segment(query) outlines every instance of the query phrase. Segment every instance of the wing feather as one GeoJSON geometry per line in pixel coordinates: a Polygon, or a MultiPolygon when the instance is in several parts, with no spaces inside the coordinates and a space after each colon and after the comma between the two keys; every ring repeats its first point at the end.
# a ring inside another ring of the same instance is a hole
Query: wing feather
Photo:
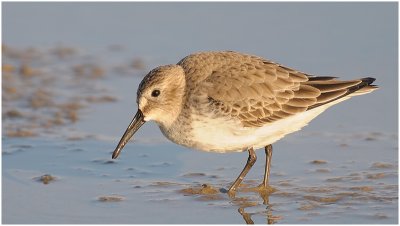
{"type": "MultiPolygon", "coordinates": [[[[365,87],[370,87],[374,79],[369,78],[347,81],[338,81],[335,77],[325,76],[319,77],[306,74],[280,65],[258,57],[229,51],[222,52],[207,52],[190,55],[179,62],[185,71],[187,80],[195,85],[192,89],[188,90],[189,98],[197,98],[201,97],[208,102],[208,111],[239,120],[245,127],[260,127],[266,124],[300,113],[342,97],[365,87]]],[[[207,111],[199,108],[198,112],[207,111]]]]}
{"type": "Polygon", "coordinates": [[[361,83],[363,81],[358,80],[348,81],[338,81],[332,80],[334,81],[324,81],[316,82],[318,81],[308,82],[307,84],[312,86],[315,88],[319,89],[321,92],[322,93],[330,92],[334,91],[347,89],[351,87],[355,86],[361,83]]]}
{"type": "Polygon", "coordinates": [[[336,98],[343,95],[348,91],[346,90],[336,90],[338,91],[323,93],[319,96],[318,96],[316,104],[318,104],[328,102],[335,99],[336,98]]]}
{"type": "Polygon", "coordinates": [[[317,98],[297,98],[297,97],[289,100],[286,104],[291,106],[298,107],[308,107],[316,103],[317,102],[317,98]]]}

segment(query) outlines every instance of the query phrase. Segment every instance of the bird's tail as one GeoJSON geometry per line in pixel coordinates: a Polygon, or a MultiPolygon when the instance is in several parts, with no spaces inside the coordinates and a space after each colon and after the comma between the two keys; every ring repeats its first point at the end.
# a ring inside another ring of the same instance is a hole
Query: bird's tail
{"type": "Polygon", "coordinates": [[[349,98],[355,96],[367,94],[379,88],[375,85],[371,84],[377,79],[369,77],[354,80],[344,81],[336,80],[336,77],[309,77],[309,81],[306,82],[306,84],[311,86],[320,90],[321,95],[317,97],[317,102],[313,105],[307,109],[310,109],[334,102],[340,102],[349,98]]]}
{"type": "Polygon", "coordinates": [[[378,87],[377,85],[372,85],[372,84],[376,79],[374,78],[369,77],[360,79],[363,83],[361,87],[361,88],[348,95],[350,96],[354,96],[366,94],[371,92],[379,88],[378,87]]]}

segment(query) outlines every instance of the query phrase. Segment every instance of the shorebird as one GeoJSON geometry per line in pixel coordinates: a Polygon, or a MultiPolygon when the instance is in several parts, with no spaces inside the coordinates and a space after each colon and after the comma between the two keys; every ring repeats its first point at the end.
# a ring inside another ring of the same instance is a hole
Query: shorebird
{"type": "Polygon", "coordinates": [[[376,79],[368,77],[354,80],[342,81],[330,76],[313,76],[278,64],[260,57],[231,51],[193,53],[175,64],[160,66],[150,71],[141,82],[137,91],[137,99],[138,109],[136,114],[126,130],[112,155],[113,159],[117,158],[124,146],[139,128],[147,121],[155,121],[165,136],[174,143],[203,151],[222,153],[248,151],[249,156],[243,170],[227,191],[229,195],[233,195],[244,178],[256,161],[256,154],[254,150],[265,147],[266,161],[263,181],[260,187],[268,188],[272,153],[272,144],[286,135],[299,130],[328,108],[351,97],[368,93],[378,88],[372,84],[376,79]]]}

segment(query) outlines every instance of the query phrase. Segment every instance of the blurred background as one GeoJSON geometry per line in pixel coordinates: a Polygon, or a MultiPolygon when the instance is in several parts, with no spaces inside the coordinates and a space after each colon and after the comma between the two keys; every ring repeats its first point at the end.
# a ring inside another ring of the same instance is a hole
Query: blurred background
{"type": "MultiPolygon", "coordinates": [[[[397,5],[393,3],[215,3],[52,3],[19,3],[3,3],[3,45],[21,49],[36,48],[43,51],[50,48],[69,47],[95,57],[99,64],[103,65],[122,62],[127,58],[139,58],[146,62],[144,71],[133,73],[142,76],[149,70],[161,64],[175,63],[188,54],[199,51],[220,50],[233,50],[257,55],[310,74],[338,76],[344,79],[352,79],[366,76],[377,77],[376,83],[383,88],[371,96],[359,98],[359,106],[351,111],[358,112],[352,117],[341,117],[354,102],[347,102],[331,109],[336,112],[328,116],[330,120],[318,120],[315,126],[326,127],[329,121],[337,120],[337,124],[345,123],[366,124],[384,130],[397,131],[397,58],[397,5]],[[113,55],[103,49],[121,49],[118,54],[113,55]]],[[[131,87],[132,91],[131,104],[135,99],[135,87],[131,87]]],[[[3,59],[7,62],[7,56],[3,59]]]]}
{"type": "MultiPolygon", "coordinates": [[[[396,2],[374,3],[294,3],[290,2],[220,3],[204,2],[146,3],[138,2],[100,3],[2,2],[2,59],[3,223],[157,223],[158,221],[142,211],[151,209],[159,214],[161,223],[237,223],[243,221],[236,209],[244,203],[219,200],[220,210],[210,210],[205,203],[193,203],[193,199],[185,199],[174,191],[195,182],[210,182],[224,187],[239,172],[246,158],[246,154],[221,156],[216,154],[193,152],[169,143],[163,136],[155,124],[147,123],[138,133],[121,160],[112,162],[108,157],[136,111],[136,88],[142,77],[150,70],[159,65],[176,63],[190,53],[201,51],[234,50],[259,56],[312,75],[336,76],[346,80],[364,77],[374,77],[380,89],[373,93],[344,102],[330,109],[316,119],[300,133],[293,134],[275,146],[278,151],[274,153],[275,171],[282,172],[280,182],[293,179],[297,185],[312,177],[318,181],[311,180],[319,186],[326,177],[359,173],[366,185],[371,182],[370,170],[376,170],[375,163],[390,164],[371,174],[383,173],[372,190],[392,198],[365,204],[359,199],[332,205],[322,210],[322,215],[332,213],[331,223],[397,223],[397,209],[398,53],[398,6],[396,2]],[[160,178],[179,183],[162,194],[159,200],[170,199],[173,192],[173,204],[188,212],[181,219],[169,218],[171,213],[146,199],[140,205],[132,201],[144,193],[132,191],[132,184],[143,187],[154,182],[160,182],[160,178]],[[331,174],[313,177],[303,171],[311,160],[327,157],[331,174]],[[72,181],[93,191],[72,190],[82,194],[75,198],[65,184],[72,181]],[[179,177],[195,170],[207,173],[210,177],[183,179],[179,177]],[[122,204],[105,207],[96,202],[122,197],[122,204]],[[46,187],[42,187],[43,176],[50,174],[59,181],[46,187]],[[189,210],[194,206],[210,217],[205,219],[189,210]],[[344,203],[357,202],[350,213],[344,203]],[[225,164],[235,166],[226,170],[215,170],[225,164]],[[68,199],[73,208],[59,207],[68,199]],[[112,218],[105,218],[103,212],[115,212],[112,218]],[[133,214],[128,210],[137,209],[138,205],[144,209],[133,214]],[[115,188],[119,192],[117,197],[110,197],[115,188]],[[336,153],[338,147],[348,151],[336,153]],[[293,152],[293,146],[303,149],[293,152]],[[141,177],[141,182],[131,182],[141,177]],[[54,194],[52,198],[45,195],[54,194]],[[87,215],[81,213],[82,208],[87,215]]],[[[274,219],[282,223],[296,223],[302,220],[309,223],[327,223],[324,217],[302,212],[290,197],[276,199],[278,217],[274,219]]],[[[253,212],[253,218],[263,219],[268,215],[261,201],[253,212]]],[[[253,177],[261,179],[262,167],[260,162],[253,177]]],[[[321,205],[315,199],[308,199],[304,205],[311,203],[321,205]]],[[[304,197],[296,193],[299,203],[303,203],[304,197]]],[[[347,190],[354,187],[342,184],[347,190]]]]}

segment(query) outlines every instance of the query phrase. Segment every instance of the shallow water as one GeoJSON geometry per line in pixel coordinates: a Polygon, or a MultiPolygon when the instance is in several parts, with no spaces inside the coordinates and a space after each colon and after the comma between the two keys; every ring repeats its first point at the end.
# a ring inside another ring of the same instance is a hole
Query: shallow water
{"type": "MultiPolygon", "coordinates": [[[[146,12],[160,12],[159,16],[168,16],[165,23],[174,21],[183,15],[173,17],[174,7],[165,3],[156,8],[143,4],[139,7],[120,5],[97,6],[96,11],[89,5],[80,5],[75,18],[84,20],[85,10],[96,12],[91,16],[101,24],[103,11],[113,6],[117,18],[107,18],[109,34],[90,43],[83,36],[75,37],[72,31],[89,29],[82,24],[71,25],[70,16],[65,14],[73,5],[63,4],[59,5],[11,4],[2,5],[6,9],[3,52],[2,103],[3,130],[2,144],[2,223],[202,223],[281,223],[285,224],[332,223],[385,224],[398,222],[398,148],[397,119],[397,67],[392,54],[393,44],[384,36],[385,47],[381,45],[382,33],[387,34],[392,26],[371,26],[370,15],[361,25],[352,20],[360,5],[350,5],[341,11],[343,19],[334,21],[350,32],[356,23],[360,31],[350,34],[348,42],[340,41],[351,53],[343,55],[335,50],[335,46],[326,46],[328,54],[323,57],[311,53],[308,59],[316,72],[369,74],[376,75],[380,90],[362,97],[356,97],[328,110],[300,132],[286,137],[274,145],[270,183],[275,192],[267,194],[251,189],[259,184],[263,178],[264,150],[257,150],[258,160],[234,198],[230,198],[224,192],[238,175],[247,160],[247,153],[218,154],[195,151],[173,144],[165,139],[154,123],[146,123],[125,148],[117,160],[111,160],[111,154],[122,134],[136,111],[136,88],[142,77],[148,70],[160,64],[177,62],[184,54],[211,46],[233,28],[227,26],[213,40],[206,33],[198,37],[209,41],[186,45],[188,34],[174,27],[170,33],[161,28],[160,34],[181,34],[182,43],[163,35],[166,49],[156,49],[161,43],[145,48],[146,38],[151,34],[151,26],[160,27],[160,22],[138,20],[146,12]],[[42,30],[29,30],[33,38],[24,40],[24,36],[17,36],[31,22],[44,23],[53,9],[59,15],[57,22],[49,20],[50,25],[64,24],[67,32],[58,34],[42,30]],[[119,19],[124,15],[131,19],[129,24],[144,33],[138,34],[137,43],[128,45],[125,37],[118,41],[115,36],[127,22],[119,19]],[[364,57],[363,42],[376,51],[380,57],[364,57]],[[337,67],[321,59],[352,62],[337,67]],[[31,12],[41,12],[30,21],[21,20],[31,12]],[[368,36],[361,35],[372,29],[388,29],[368,36]],[[352,42],[359,34],[367,40],[352,42]],[[58,44],[65,39],[72,45],[58,44]],[[11,21],[20,26],[10,27],[11,21]]],[[[298,68],[310,68],[307,61],[298,56],[280,52],[276,45],[256,46],[254,39],[240,46],[245,35],[231,37],[218,48],[229,48],[230,44],[265,57],[272,55],[297,63],[298,68]]],[[[253,18],[260,17],[267,21],[273,18],[274,11],[284,13],[277,3],[261,10],[261,5],[248,6],[231,4],[226,19],[241,20],[229,15],[241,12],[253,18]],[[263,14],[265,10],[271,11],[269,16],[263,14]]],[[[295,4],[285,10],[298,12],[301,21],[310,23],[316,12],[295,4]]],[[[388,7],[370,4],[360,9],[390,15],[388,7]]],[[[188,14],[198,15],[209,8],[204,5],[195,8],[185,4],[188,14]]],[[[317,4],[310,9],[321,10],[332,17],[336,9],[317,4]]],[[[210,19],[218,17],[218,9],[226,7],[218,3],[209,13],[210,19]]],[[[206,31],[204,23],[193,18],[186,23],[196,22],[198,31],[206,31]]],[[[326,17],[319,15],[322,24],[318,34],[325,34],[326,17]]],[[[293,40],[275,40],[268,36],[269,43],[280,42],[293,45],[293,40]]],[[[283,34],[289,30],[287,26],[276,26],[277,32],[283,34]]],[[[294,48],[293,54],[302,49],[303,43],[294,48]]],[[[373,17],[374,23],[388,22],[373,17]]],[[[218,26],[213,25],[211,30],[216,33],[218,26]]],[[[231,24],[222,19],[222,24],[231,24]]]]}
{"type": "Polygon", "coordinates": [[[259,151],[259,159],[234,199],[230,199],[221,189],[226,188],[239,172],[246,158],[246,154],[229,154],[225,155],[190,151],[172,144],[157,145],[130,143],[119,160],[110,160],[110,154],[116,143],[87,139],[79,141],[68,141],[56,139],[30,138],[15,138],[3,139],[3,147],[7,154],[3,153],[3,223],[193,223],[244,223],[244,219],[238,212],[239,207],[249,214],[255,223],[265,223],[272,221],[280,223],[318,223],[328,221],[334,223],[394,223],[397,218],[398,189],[397,172],[398,162],[390,157],[396,147],[384,144],[395,138],[364,142],[364,138],[347,143],[348,147],[342,147],[327,137],[315,142],[315,136],[300,135],[296,138],[288,139],[276,145],[273,160],[271,184],[276,191],[269,195],[268,203],[264,203],[266,198],[254,191],[246,191],[245,187],[258,185],[261,181],[263,169],[263,156],[259,151]],[[202,183],[214,188],[215,194],[196,192],[187,192],[187,189],[202,189],[202,183]],[[54,176],[55,180],[45,184],[36,178],[46,174],[54,176]],[[106,199],[116,195],[117,199],[106,199]],[[302,150],[294,150],[297,145],[302,150]]]}

